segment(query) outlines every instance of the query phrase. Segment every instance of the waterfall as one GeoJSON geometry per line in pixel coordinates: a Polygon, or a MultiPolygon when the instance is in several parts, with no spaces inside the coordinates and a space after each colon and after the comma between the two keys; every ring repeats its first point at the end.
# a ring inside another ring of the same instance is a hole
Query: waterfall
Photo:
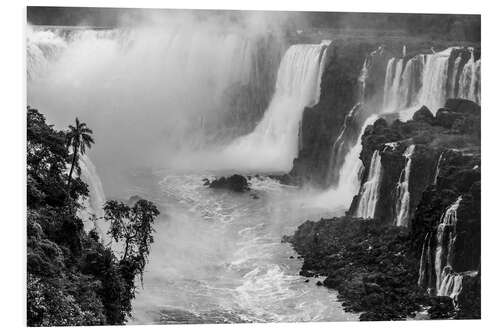
{"type": "Polygon", "coordinates": [[[363,164],[359,156],[362,150],[362,137],[366,127],[373,124],[377,118],[377,115],[372,115],[364,123],[354,146],[349,151],[339,172],[339,183],[335,190],[336,191],[340,191],[342,195],[349,201],[359,190],[361,185],[361,175],[363,167],[363,164]]]}
{"type": "Polygon", "coordinates": [[[279,67],[274,95],[262,119],[252,133],[237,139],[222,152],[230,158],[239,160],[244,159],[247,168],[251,170],[272,171],[287,171],[291,169],[293,160],[298,154],[298,141],[299,125],[305,107],[312,106],[317,103],[320,95],[321,78],[323,69],[325,65],[325,51],[329,43],[325,41],[320,44],[304,44],[292,45],[286,52],[279,67]]]}
{"type": "Polygon", "coordinates": [[[398,109],[404,109],[412,106],[418,103],[420,89],[422,88],[422,71],[424,67],[424,55],[418,55],[408,60],[408,61],[403,72],[398,90],[397,102],[396,103],[398,109]]]}
{"type": "Polygon", "coordinates": [[[351,145],[356,143],[349,141],[349,129],[356,128],[356,125],[354,117],[361,111],[365,100],[366,81],[368,78],[372,62],[371,61],[372,57],[384,50],[380,47],[365,57],[362,68],[358,77],[358,93],[357,102],[346,115],[339,133],[332,147],[329,160],[327,178],[326,182],[330,185],[338,185],[340,175],[340,171],[351,145]]]}
{"type": "Polygon", "coordinates": [[[473,51],[471,48],[470,53],[470,58],[463,68],[460,78],[459,82],[458,97],[471,100],[479,104],[480,104],[480,78],[481,60],[474,61],[474,56],[473,51]]]}
{"type": "Polygon", "coordinates": [[[431,278],[432,280],[431,271],[432,264],[431,249],[431,234],[427,233],[424,239],[422,246],[422,250],[420,260],[419,272],[418,285],[421,287],[427,287],[431,285],[431,278]]]}
{"type": "Polygon", "coordinates": [[[397,186],[396,213],[396,219],[395,224],[398,226],[408,227],[408,222],[410,210],[410,196],[409,185],[412,157],[415,147],[413,144],[407,147],[403,155],[406,159],[406,164],[400,175],[399,181],[397,186]]]}
{"type": "Polygon", "coordinates": [[[83,207],[78,210],[78,216],[83,220],[85,232],[88,232],[93,229],[96,229],[103,241],[108,240],[107,232],[107,228],[102,219],[104,215],[103,207],[106,200],[103,188],[102,183],[94,165],[87,155],[82,155],[79,159],[79,164],[81,171],[81,178],[88,186],[89,196],[81,203],[83,207]]]}
{"type": "Polygon", "coordinates": [[[389,111],[396,110],[398,106],[400,86],[403,69],[403,59],[390,59],[387,71],[389,75],[388,79],[385,83],[384,94],[384,110],[389,111]],[[392,67],[394,68],[389,68],[389,66],[392,67]]]}
{"type": "Polygon", "coordinates": [[[362,187],[359,201],[357,210],[355,215],[358,217],[367,218],[373,218],[375,213],[376,206],[378,199],[379,190],[380,182],[382,175],[382,168],[380,154],[378,150],[375,150],[372,156],[369,171],[368,177],[362,187]]]}
{"type": "MultiPolygon", "coordinates": [[[[217,149],[239,136],[250,132],[262,117],[272,95],[279,63],[284,50],[285,41],[279,29],[245,29],[246,22],[224,23],[217,19],[205,21],[187,17],[177,17],[173,14],[168,23],[158,22],[125,28],[106,30],[66,27],[29,27],[27,34],[27,68],[28,76],[27,95],[28,103],[43,111],[52,122],[60,124],[70,123],[77,116],[93,126],[93,130],[105,137],[92,151],[105,168],[116,170],[124,166],[139,167],[152,164],[182,169],[180,155],[193,155],[217,149]],[[106,154],[116,150],[119,154],[106,154]]],[[[224,163],[213,156],[210,160],[216,169],[224,163]]],[[[315,88],[319,81],[316,76],[310,86],[315,88]]]]}
{"type": "Polygon", "coordinates": [[[456,97],[468,99],[480,104],[480,74],[481,60],[474,61],[471,48],[471,58],[460,72],[461,58],[460,54],[451,66],[449,64],[452,51],[459,48],[451,47],[440,52],[417,55],[412,58],[405,64],[402,58],[392,58],[387,62],[384,90],[383,112],[398,112],[402,121],[408,120],[420,106],[425,105],[435,114],[439,108],[443,107],[447,98],[456,97]]]}
{"type": "Polygon", "coordinates": [[[393,58],[389,60],[386,71],[386,78],[384,90],[384,112],[391,112],[405,109],[418,103],[420,91],[422,87],[422,73],[424,66],[425,59],[423,55],[418,55],[408,60],[409,61],[403,66],[404,60],[393,58]]]}
{"type": "Polygon", "coordinates": [[[438,296],[446,296],[451,297],[455,304],[458,296],[462,290],[462,286],[463,276],[460,274],[454,272],[450,266],[445,266],[443,270],[439,279],[440,281],[440,287],[436,294],[438,296]]]}
{"type": "Polygon", "coordinates": [[[340,132],[332,146],[328,168],[327,181],[328,184],[336,184],[338,180],[339,174],[339,166],[345,161],[341,158],[346,156],[343,150],[345,149],[346,139],[344,136],[347,130],[354,120],[353,119],[354,115],[357,113],[361,106],[361,103],[357,103],[348,113],[345,117],[340,132]]]}
{"type": "Polygon", "coordinates": [[[443,107],[446,100],[446,87],[448,71],[448,62],[453,48],[448,48],[448,49],[428,55],[427,54],[423,74],[423,81],[422,90],[420,98],[420,104],[425,105],[435,114],[439,108],[443,107]]]}
{"type": "Polygon", "coordinates": [[[459,73],[459,68],[462,61],[462,57],[459,55],[455,60],[452,69],[451,79],[450,82],[450,88],[448,92],[448,97],[455,98],[458,94],[458,80],[460,76],[459,73]]]}
{"type": "Polygon", "coordinates": [[[445,151],[443,151],[440,155],[438,159],[438,160],[434,177],[433,184],[437,184],[437,182],[439,174],[442,161],[445,151]]]}
{"type": "Polygon", "coordinates": [[[451,273],[443,274],[443,266],[449,266],[450,270],[452,269],[454,250],[454,245],[456,237],[457,211],[462,200],[460,195],[455,202],[446,210],[441,219],[441,221],[437,228],[436,239],[437,241],[435,259],[436,292],[440,292],[444,278],[451,273]]]}

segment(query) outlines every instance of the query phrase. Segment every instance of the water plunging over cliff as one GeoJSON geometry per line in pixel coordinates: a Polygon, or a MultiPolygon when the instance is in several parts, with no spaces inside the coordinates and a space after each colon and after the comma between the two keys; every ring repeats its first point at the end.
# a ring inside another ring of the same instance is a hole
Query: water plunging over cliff
{"type": "MultiPolygon", "coordinates": [[[[173,155],[204,152],[209,148],[219,148],[236,137],[251,131],[263,114],[272,94],[279,63],[284,47],[280,32],[245,29],[243,23],[230,26],[215,22],[173,18],[168,24],[158,24],[109,30],[43,27],[28,27],[27,38],[28,103],[45,112],[49,121],[58,124],[68,124],[76,115],[91,125],[99,144],[94,147],[92,154],[107,174],[115,173],[124,167],[163,166],[179,161],[173,155]]],[[[316,75],[312,86],[319,84],[316,75]]]]}
{"type": "Polygon", "coordinates": [[[404,169],[402,170],[397,187],[396,204],[396,219],[395,224],[398,226],[408,227],[410,208],[410,197],[409,184],[412,158],[415,148],[413,144],[407,147],[403,155],[406,159],[406,164],[404,169]]]}
{"type": "Polygon", "coordinates": [[[229,158],[239,160],[244,158],[246,167],[250,170],[269,171],[287,171],[291,169],[293,160],[298,155],[299,135],[299,126],[305,106],[314,106],[318,101],[320,94],[321,80],[325,59],[325,51],[329,43],[325,41],[320,44],[300,44],[291,46],[286,52],[279,67],[274,95],[262,119],[252,133],[237,139],[222,152],[229,158]]]}
{"type": "Polygon", "coordinates": [[[446,100],[446,86],[448,74],[448,62],[453,48],[448,48],[446,50],[425,56],[425,64],[423,72],[423,81],[421,94],[419,104],[425,105],[435,114],[439,108],[443,107],[446,100]]]}
{"type": "Polygon", "coordinates": [[[437,166],[436,164],[436,169],[434,177],[433,184],[437,184],[438,177],[440,172],[441,165],[443,158],[444,153],[445,155],[445,151],[443,151],[440,155],[438,159],[437,166]]]}
{"type": "Polygon", "coordinates": [[[367,180],[364,183],[361,190],[361,196],[359,201],[357,210],[355,215],[358,217],[367,218],[374,218],[375,210],[378,200],[380,182],[382,175],[382,167],[380,155],[379,151],[375,150],[372,156],[367,180]]]}
{"type": "Polygon", "coordinates": [[[79,159],[79,165],[81,169],[81,178],[88,186],[89,196],[83,203],[83,208],[79,210],[78,215],[83,220],[85,231],[89,232],[91,230],[95,228],[102,240],[106,241],[110,237],[106,236],[107,228],[102,220],[104,213],[103,207],[106,199],[101,180],[93,163],[87,155],[82,155],[79,159]]]}
{"type": "Polygon", "coordinates": [[[436,244],[435,265],[436,287],[437,294],[442,296],[445,290],[449,290],[449,288],[441,288],[447,276],[453,273],[452,269],[454,252],[454,245],[456,237],[457,211],[463,198],[460,196],[445,212],[442,217],[440,223],[437,227],[436,239],[437,245],[436,244]]]}
{"type": "Polygon", "coordinates": [[[403,121],[409,119],[419,106],[425,105],[434,113],[443,106],[447,98],[457,97],[467,99],[480,103],[480,70],[481,60],[474,60],[472,49],[470,59],[461,70],[462,57],[458,55],[450,66],[451,53],[459,48],[451,47],[440,52],[417,55],[405,62],[405,59],[391,58],[387,63],[384,91],[384,112],[399,112],[403,121]]]}
{"type": "Polygon", "coordinates": [[[480,85],[481,75],[480,73],[481,69],[481,59],[475,61],[474,57],[473,50],[470,50],[470,59],[465,65],[459,80],[458,97],[471,100],[479,104],[481,99],[481,83],[480,85]]]}

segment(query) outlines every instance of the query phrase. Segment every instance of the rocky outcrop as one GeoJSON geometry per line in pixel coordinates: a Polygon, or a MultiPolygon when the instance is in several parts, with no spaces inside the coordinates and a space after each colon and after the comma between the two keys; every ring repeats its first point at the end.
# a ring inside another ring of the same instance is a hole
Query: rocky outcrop
{"type": "Polygon", "coordinates": [[[207,179],[204,180],[204,184],[210,188],[217,189],[223,189],[242,193],[250,190],[250,188],[247,179],[243,176],[236,174],[229,177],[221,177],[211,181],[207,179]]]}
{"type": "MultiPolygon", "coordinates": [[[[378,150],[381,157],[382,169],[378,199],[376,206],[374,218],[378,219],[387,224],[394,224],[396,220],[398,187],[404,175],[407,159],[404,155],[406,150],[410,145],[414,145],[414,150],[411,157],[411,164],[408,187],[409,191],[409,209],[408,226],[410,226],[414,212],[421,200],[423,192],[436,180],[439,160],[453,152],[461,151],[465,153],[479,156],[477,152],[480,146],[480,107],[476,104],[467,100],[455,99],[449,99],[444,107],[438,110],[435,116],[424,106],[414,114],[413,119],[404,123],[396,119],[391,123],[382,118],[366,128],[362,138],[363,147],[360,157],[364,166],[362,177],[362,182],[366,181],[369,172],[370,162],[374,151],[378,150]]],[[[354,215],[358,206],[359,194],[353,200],[349,214],[354,215]]]]}
{"type": "Polygon", "coordinates": [[[383,225],[375,221],[343,217],[342,218],[324,219],[317,222],[308,221],[301,225],[292,237],[284,237],[304,259],[301,275],[307,276],[317,274],[326,276],[323,285],[338,291],[340,300],[346,311],[361,312],[360,320],[402,320],[415,315],[421,308],[421,304],[429,304],[428,296],[417,286],[418,274],[418,259],[410,251],[411,238],[400,228],[383,225]]]}
{"type": "Polygon", "coordinates": [[[362,312],[360,320],[388,320],[405,319],[426,307],[429,319],[451,318],[480,318],[480,248],[481,214],[480,107],[473,102],[450,98],[435,116],[425,106],[417,111],[411,120],[404,122],[398,120],[380,119],[366,128],[362,138],[363,147],[360,156],[364,166],[363,181],[367,179],[371,160],[375,151],[379,151],[382,169],[377,203],[373,220],[355,218],[359,195],[355,197],[347,216],[315,222],[308,221],[301,225],[292,237],[285,237],[304,259],[301,275],[325,275],[324,286],[337,289],[347,311],[362,312]],[[398,188],[408,165],[408,150],[413,145],[408,181],[409,203],[408,223],[402,227],[396,227],[398,188]]]}

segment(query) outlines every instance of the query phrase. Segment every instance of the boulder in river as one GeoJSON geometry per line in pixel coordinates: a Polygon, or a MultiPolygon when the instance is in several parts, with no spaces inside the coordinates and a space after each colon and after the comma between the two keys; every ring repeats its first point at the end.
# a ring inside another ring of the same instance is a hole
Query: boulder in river
{"type": "Polygon", "coordinates": [[[210,182],[205,182],[205,184],[211,188],[220,189],[225,189],[230,190],[236,192],[245,192],[250,190],[250,188],[247,179],[243,176],[236,174],[229,177],[221,177],[210,182]]]}

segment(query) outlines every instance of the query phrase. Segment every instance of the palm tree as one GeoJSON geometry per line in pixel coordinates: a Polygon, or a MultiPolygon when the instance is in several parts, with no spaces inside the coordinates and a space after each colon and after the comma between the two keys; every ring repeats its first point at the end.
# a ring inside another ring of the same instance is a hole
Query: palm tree
{"type": "Polygon", "coordinates": [[[72,162],[69,174],[68,183],[68,189],[70,186],[72,178],[72,174],[77,163],[79,159],[79,154],[83,155],[88,147],[89,150],[94,141],[91,135],[93,131],[87,127],[86,123],[80,122],[77,117],[75,120],[75,126],[69,124],[69,130],[66,134],[66,142],[68,149],[71,145],[73,152],[72,162]]]}

